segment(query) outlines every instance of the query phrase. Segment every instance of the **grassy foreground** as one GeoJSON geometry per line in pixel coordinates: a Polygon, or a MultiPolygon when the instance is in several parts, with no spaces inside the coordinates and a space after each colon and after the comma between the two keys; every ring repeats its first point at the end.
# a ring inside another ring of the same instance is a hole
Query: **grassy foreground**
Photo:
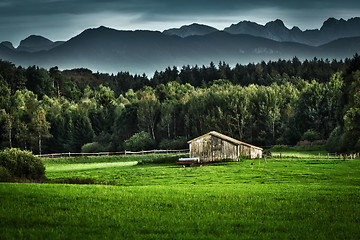
{"type": "Polygon", "coordinates": [[[0,239],[360,239],[360,163],[359,159],[345,161],[334,159],[290,158],[279,161],[269,159],[266,164],[263,160],[248,160],[238,163],[233,162],[187,168],[182,168],[172,163],[156,163],[135,165],[135,162],[165,161],[163,156],[112,157],[46,160],[47,177],[54,182],[66,179],[91,179],[96,183],[113,184],[106,185],[34,184],[0,183],[0,239]]]}

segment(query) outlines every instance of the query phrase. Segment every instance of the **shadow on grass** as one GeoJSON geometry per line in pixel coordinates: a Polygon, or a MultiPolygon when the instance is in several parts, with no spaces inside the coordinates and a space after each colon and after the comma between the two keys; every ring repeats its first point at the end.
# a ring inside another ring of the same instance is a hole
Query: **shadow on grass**
{"type": "Polygon", "coordinates": [[[63,179],[50,182],[50,183],[61,184],[97,184],[94,180],[90,178],[86,179],[72,178],[68,178],[70,179],[63,179]]]}
{"type": "Polygon", "coordinates": [[[92,185],[116,185],[115,182],[109,181],[111,182],[102,182],[96,181],[90,178],[83,179],[77,178],[70,178],[55,180],[44,179],[40,180],[26,179],[20,179],[16,178],[18,179],[9,179],[6,181],[0,181],[0,182],[17,183],[30,183],[49,184],[65,184],[92,185]]]}

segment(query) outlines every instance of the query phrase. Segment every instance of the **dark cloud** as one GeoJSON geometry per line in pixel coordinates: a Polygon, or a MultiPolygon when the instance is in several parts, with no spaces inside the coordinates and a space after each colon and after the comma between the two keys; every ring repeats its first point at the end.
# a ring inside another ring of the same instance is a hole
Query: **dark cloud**
{"type": "Polygon", "coordinates": [[[189,24],[193,22],[208,24],[216,24],[218,28],[224,27],[228,24],[235,23],[244,20],[256,21],[262,23],[279,18],[284,20],[285,24],[289,27],[296,25],[305,28],[320,27],[323,21],[330,17],[347,18],[359,15],[360,9],[360,1],[350,0],[337,1],[325,0],[306,0],[300,1],[276,0],[272,1],[266,0],[249,0],[245,1],[223,0],[151,0],[107,0],[101,1],[93,0],[2,0],[0,4],[0,41],[7,40],[18,41],[29,33],[48,34],[49,38],[64,40],[73,34],[89,27],[95,27],[101,25],[118,28],[136,29],[141,28],[162,30],[171,25],[176,27],[182,24],[189,24]]]}

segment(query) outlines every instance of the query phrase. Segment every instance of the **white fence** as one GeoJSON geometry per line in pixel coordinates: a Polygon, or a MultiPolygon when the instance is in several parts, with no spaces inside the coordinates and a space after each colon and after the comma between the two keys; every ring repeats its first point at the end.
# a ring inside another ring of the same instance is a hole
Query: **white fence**
{"type": "Polygon", "coordinates": [[[306,153],[289,153],[273,152],[270,154],[264,154],[264,156],[266,156],[274,158],[307,158],[326,159],[353,159],[358,158],[360,157],[360,153],[348,154],[328,153],[320,153],[316,154],[306,153]]]}
{"type": "Polygon", "coordinates": [[[35,156],[43,158],[51,158],[70,157],[90,156],[101,156],[120,155],[135,155],[154,154],[159,154],[178,153],[188,153],[190,149],[184,149],[180,150],[151,150],[135,152],[130,151],[114,152],[109,152],[89,153],[70,153],[72,152],[66,153],[59,153],[47,154],[35,155],[35,156]]]}

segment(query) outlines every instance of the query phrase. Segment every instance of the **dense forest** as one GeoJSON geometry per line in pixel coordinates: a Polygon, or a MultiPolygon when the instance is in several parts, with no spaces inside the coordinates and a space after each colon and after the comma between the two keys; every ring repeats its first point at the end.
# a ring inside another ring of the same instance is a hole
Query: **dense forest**
{"type": "Polygon", "coordinates": [[[295,145],[299,142],[326,144],[329,151],[336,152],[360,151],[360,57],[356,54],[353,58],[342,61],[316,59],[301,61],[296,58],[288,61],[282,60],[243,65],[230,66],[222,61],[216,66],[213,62],[208,66],[196,66],[170,67],[163,71],[157,72],[150,78],[145,75],[133,75],[127,72],[112,74],[94,73],[87,69],[77,69],[60,71],[56,66],[48,70],[34,66],[26,68],[16,66],[10,62],[0,61],[0,148],[15,147],[31,150],[36,153],[118,151],[125,150],[138,150],[156,148],[166,149],[187,148],[186,141],[212,130],[215,130],[245,142],[260,146],[269,146],[277,144],[295,145]]]}

